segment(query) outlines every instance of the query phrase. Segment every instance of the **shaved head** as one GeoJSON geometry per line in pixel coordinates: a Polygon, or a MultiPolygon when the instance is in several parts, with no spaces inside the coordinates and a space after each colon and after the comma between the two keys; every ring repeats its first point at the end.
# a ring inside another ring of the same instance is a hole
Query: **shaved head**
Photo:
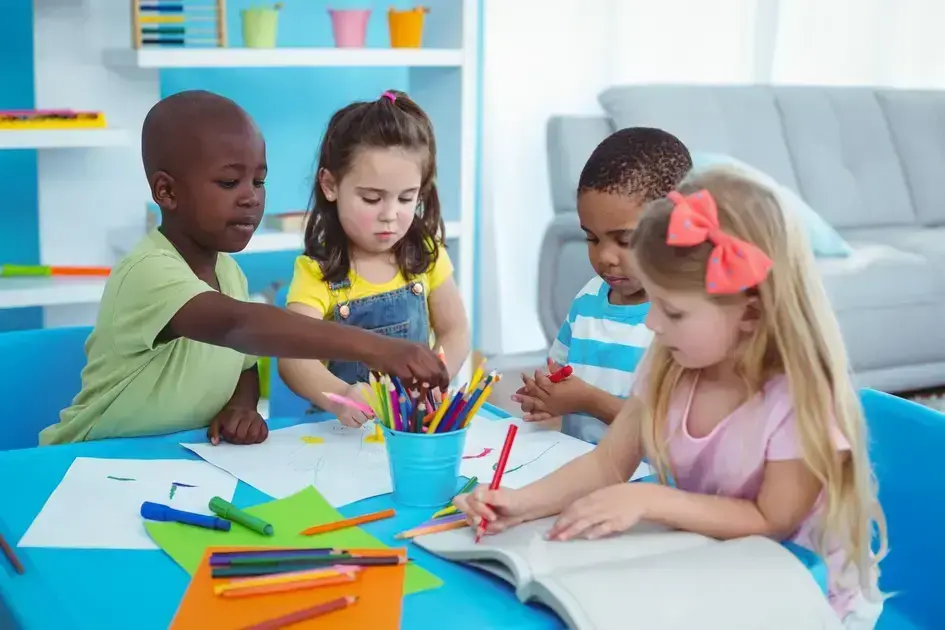
{"type": "Polygon", "coordinates": [[[191,90],[177,93],[163,99],[151,108],[144,121],[142,131],[142,158],[145,171],[149,181],[156,171],[165,171],[173,175],[178,175],[208,150],[206,143],[221,134],[250,130],[255,134],[260,133],[249,115],[235,102],[225,97],[204,90],[191,90]]]}

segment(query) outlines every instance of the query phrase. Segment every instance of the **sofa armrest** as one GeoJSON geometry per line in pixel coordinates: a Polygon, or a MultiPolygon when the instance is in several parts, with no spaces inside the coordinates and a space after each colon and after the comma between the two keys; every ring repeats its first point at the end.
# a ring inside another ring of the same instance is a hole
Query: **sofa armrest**
{"type": "Polygon", "coordinates": [[[557,215],[546,230],[539,255],[538,309],[541,326],[549,344],[553,342],[564,319],[567,315],[572,299],[587,281],[592,273],[584,248],[586,236],[580,226],[576,211],[557,215]],[[583,263],[579,260],[573,260],[574,256],[568,253],[579,243],[583,263]]]}
{"type": "Polygon", "coordinates": [[[945,628],[945,606],[941,605],[941,580],[935,579],[945,565],[945,441],[945,415],[914,402],[874,390],[863,389],[861,398],[869,430],[870,456],[879,485],[879,499],[885,513],[889,540],[889,553],[880,565],[880,587],[884,592],[894,594],[886,605],[905,615],[918,628],[945,628]]]}

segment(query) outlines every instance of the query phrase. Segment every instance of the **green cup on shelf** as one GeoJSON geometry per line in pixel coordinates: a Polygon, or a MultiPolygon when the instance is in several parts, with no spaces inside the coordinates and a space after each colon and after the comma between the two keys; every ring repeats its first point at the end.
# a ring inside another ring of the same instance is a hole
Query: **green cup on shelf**
{"type": "Polygon", "coordinates": [[[277,3],[271,7],[251,7],[241,11],[242,31],[245,48],[272,48],[276,47],[279,11],[282,7],[281,3],[277,3]]]}

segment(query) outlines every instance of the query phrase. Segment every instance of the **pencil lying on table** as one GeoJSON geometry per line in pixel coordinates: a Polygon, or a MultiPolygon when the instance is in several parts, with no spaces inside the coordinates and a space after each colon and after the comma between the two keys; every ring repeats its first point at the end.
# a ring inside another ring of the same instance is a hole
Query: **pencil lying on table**
{"type": "Polygon", "coordinates": [[[23,566],[1,533],[0,535],[0,548],[2,548],[4,554],[17,573],[23,575],[25,571],[23,566]]]}

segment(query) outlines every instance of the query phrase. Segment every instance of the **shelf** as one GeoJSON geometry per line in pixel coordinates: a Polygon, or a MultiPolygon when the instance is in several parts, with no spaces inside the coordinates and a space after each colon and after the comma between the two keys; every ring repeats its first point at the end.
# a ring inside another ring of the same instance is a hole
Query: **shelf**
{"type": "Polygon", "coordinates": [[[0,278],[0,309],[27,307],[98,303],[102,296],[106,278],[33,278],[0,278]]]}
{"type": "Polygon", "coordinates": [[[78,129],[74,130],[0,130],[0,149],[36,149],[114,147],[128,145],[128,135],[123,129],[78,129]]]}
{"type": "Polygon", "coordinates": [[[463,62],[463,50],[457,49],[325,48],[283,48],[261,49],[239,48],[148,48],[144,49],[118,49],[108,50],[104,52],[105,63],[111,67],[152,69],[165,68],[223,68],[274,67],[461,67],[463,62]]]}
{"type": "Polygon", "coordinates": [[[247,246],[240,254],[265,253],[295,250],[301,252],[304,248],[302,234],[273,231],[268,231],[262,230],[255,233],[247,246]]]}

